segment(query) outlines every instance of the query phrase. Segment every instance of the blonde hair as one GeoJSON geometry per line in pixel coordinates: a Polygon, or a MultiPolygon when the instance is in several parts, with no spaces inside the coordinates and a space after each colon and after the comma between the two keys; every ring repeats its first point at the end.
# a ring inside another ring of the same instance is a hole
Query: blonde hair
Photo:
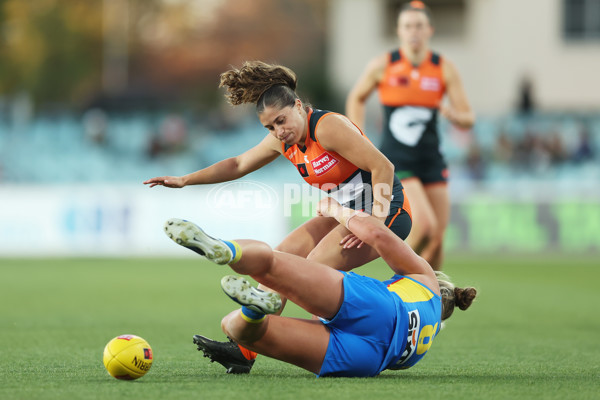
{"type": "Polygon", "coordinates": [[[238,105],[246,103],[255,103],[257,108],[257,112],[261,113],[265,107],[274,106],[280,108],[294,105],[297,98],[299,98],[295,91],[297,84],[297,78],[295,73],[290,69],[284,66],[278,65],[268,64],[261,61],[247,61],[238,69],[234,68],[221,74],[219,87],[226,87],[227,92],[225,96],[228,101],[231,105],[238,105]]]}
{"type": "Polygon", "coordinates": [[[477,295],[477,291],[474,287],[459,288],[455,286],[447,275],[440,271],[435,271],[440,289],[442,300],[442,315],[441,317],[442,321],[448,319],[453,313],[455,306],[462,310],[465,310],[469,308],[477,295]]]}

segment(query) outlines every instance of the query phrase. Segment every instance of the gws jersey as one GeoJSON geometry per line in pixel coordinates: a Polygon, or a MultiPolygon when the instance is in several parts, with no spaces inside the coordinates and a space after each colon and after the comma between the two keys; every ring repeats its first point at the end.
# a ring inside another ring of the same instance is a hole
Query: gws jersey
{"type": "Polygon", "coordinates": [[[443,59],[436,53],[430,52],[420,65],[414,66],[398,49],[389,53],[389,61],[385,69],[383,78],[378,87],[380,100],[384,107],[384,135],[381,147],[383,153],[396,165],[402,162],[411,162],[426,161],[423,157],[429,156],[433,153],[439,154],[439,140],[437,122],[437,116],[440,104],[446,90],[442,67],[443,59]]]}
{"type": "Polygon", "coordinates": [[[441,298],[424,285],[411,278],[400,275],[396,275],[390,279],[383,282],[387,287],[389,291],[397,295],[401,299],[404,306],[408,323],[408,330],[406,338],[406,342],[404,350],[400,357],[390,363],[386,369],[408,369],[422,359],[432,344],[434,339],[441,327],[441,298]]]}
{"type": "MultiPolygon", "coordinates": [[[[363,209],[369,213],[372,203],[371,187],[372,183],[371,173],[363,170],[333,151],[325,150],[319,142],[316,132],[318,125],[322,119],[333,112],[315,109],[308,109],[308,131],[304,146],[282,144],[283,155],[293,163],[304,180],[311,185],[327,192],[341,204],[348,207],[363,209]],[[368,199],[363,198],[365,194],[369,195],[368,199]]],[[[401,198],[402,186],[399,180],[395,177],[392,195],[401,198]]],[[[362,136],[366,137],[363,132],[359,129],[362,136]]]]}

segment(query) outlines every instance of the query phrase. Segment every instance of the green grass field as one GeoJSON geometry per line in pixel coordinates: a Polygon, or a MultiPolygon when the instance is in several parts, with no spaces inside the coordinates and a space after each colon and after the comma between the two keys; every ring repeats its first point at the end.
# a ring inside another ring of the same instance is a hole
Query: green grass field
{"type": "MultiPolygon", "coordinates": [[[[600,289],[600,264],[597,259],[570,259],[566,257],[526,258],[474,257],[449,257],[444,270],[460,285],[475,285],[481,293],[477,301],[466,313],[457,310],[422,362],[407,371],[385,371],[378,378],[362,379],[316,378],[308,372],[275,360],[260,357],[251,374],[244,376],[226,375],[220,365],[208,362],[191,342],[194,333],[224,339],[220,326],[220,317],[235,307],[221,292],[218,279],[230,271],[196,259],[78,259],[0,260],[0,399],[113,399],[124,398],[147,399],[307,399],[417,398],[422,399],[532,399],[600,399],[600,289]],[[118,381],[107,374],[102,363],[103,346],[113,337],[126,333],[138,334],[150,342],[154,352],[154,364],[146,376],[134,382],[118,381]]],[[[386,278],[389,274],[383,262],[375,262],[356,271],[379,278],[386,278]]],[[[293,305],[286,309],[285,315],[308,316],[293,305]]]]}

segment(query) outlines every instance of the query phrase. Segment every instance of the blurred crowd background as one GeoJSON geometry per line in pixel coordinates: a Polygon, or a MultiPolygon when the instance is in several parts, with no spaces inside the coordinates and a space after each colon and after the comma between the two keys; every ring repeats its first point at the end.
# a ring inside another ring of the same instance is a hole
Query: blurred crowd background
{"type": "MultiPolygon", "coordinates": [[[[342,112],[346,94],[370,58],[397,45],[393,27],[399,0],[0,0],[0,204],[22,203],[22,214],[31,213],[53,186],[97,188],[107,185],[133,186],[152,176],[185,174],[251,148],[266,133],[256,118],[253,107],[228,107],[218,86],[220,73],[247,60],[274,62],[291,67],[299,76],[299,95],[317,107],[342,112]],[[21,188],[32,189],[40,195],[24,206],[21,188]]],[[[480,198],[498,202],[498,196],[517,209],[526,201],[536,209],[531,223],[550,230],[542,244],[527,247],[534,250],[550,249],[559,244],[569,250],[600,251],[600,158],[600,0],[430,0],[436,32],[431,46],[456,62],[478,120],[471,131],[458,130],[441,120],[443,144],[450,165],[455,229],[450,229],[450,247],[471,248],[472,224],[461,210],[480,198]],[[562,219],[553,211],[556,202],[575,211],[562,219]],[[586,244],[577,248],[569,238],[582,223],[586,227],[573,242],[586,244]]],[[[252,175],[252,179],[276,184],[298,180],[293,168],[279,168],[281,161],[252,175]]],[[[382,112],[373,98],[369,110],[367,135],[378,144],[382,112]]],[[[15,241],[8,226],[18,210],[6,208],[0,216],[0,237],[15,241]]],[[[510,246],[510,233],[505,233],[502,246],[510,246]]]]}

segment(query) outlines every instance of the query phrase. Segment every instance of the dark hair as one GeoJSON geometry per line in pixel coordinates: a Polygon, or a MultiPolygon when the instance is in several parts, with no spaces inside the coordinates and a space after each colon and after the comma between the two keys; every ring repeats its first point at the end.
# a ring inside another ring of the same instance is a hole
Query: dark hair
{"type": "Polygon", "coordinates": [[[450,317],[453,313],[455,306],[464,311],[469,308],[477,295],[477,290],[472,287],[461,288],[455,287],[447,275],[439,271],[435,271],[440,289],[442,301],[442,313],[441,317],[442,321],[450,317]]]}
{"type": "Polygon", "coordinates": [[[405,11],[416,11],[423,12],[427,17],[431,26],[433,26],[433,19],[431,11],[429,7],[423,2],[419,0],[413,0],[403,5],[400,10],[398,17],[405,11]]]}
{"type": "Polygon", "coordinates": [[[226,87],[227,91],[225,96],[230,104],[235,105],[247,103],[256,103],[257,113],[261,113],[265,107],[272,106],[280,108],[294,105],[297,98],[299,98],[295,91],[297,84],[297,78],[295,73],[290,69],[284,66],[268,64],[260,61],[246,61],[240,69],[232,69],[221,74],[219,87],[226,87]]]}

